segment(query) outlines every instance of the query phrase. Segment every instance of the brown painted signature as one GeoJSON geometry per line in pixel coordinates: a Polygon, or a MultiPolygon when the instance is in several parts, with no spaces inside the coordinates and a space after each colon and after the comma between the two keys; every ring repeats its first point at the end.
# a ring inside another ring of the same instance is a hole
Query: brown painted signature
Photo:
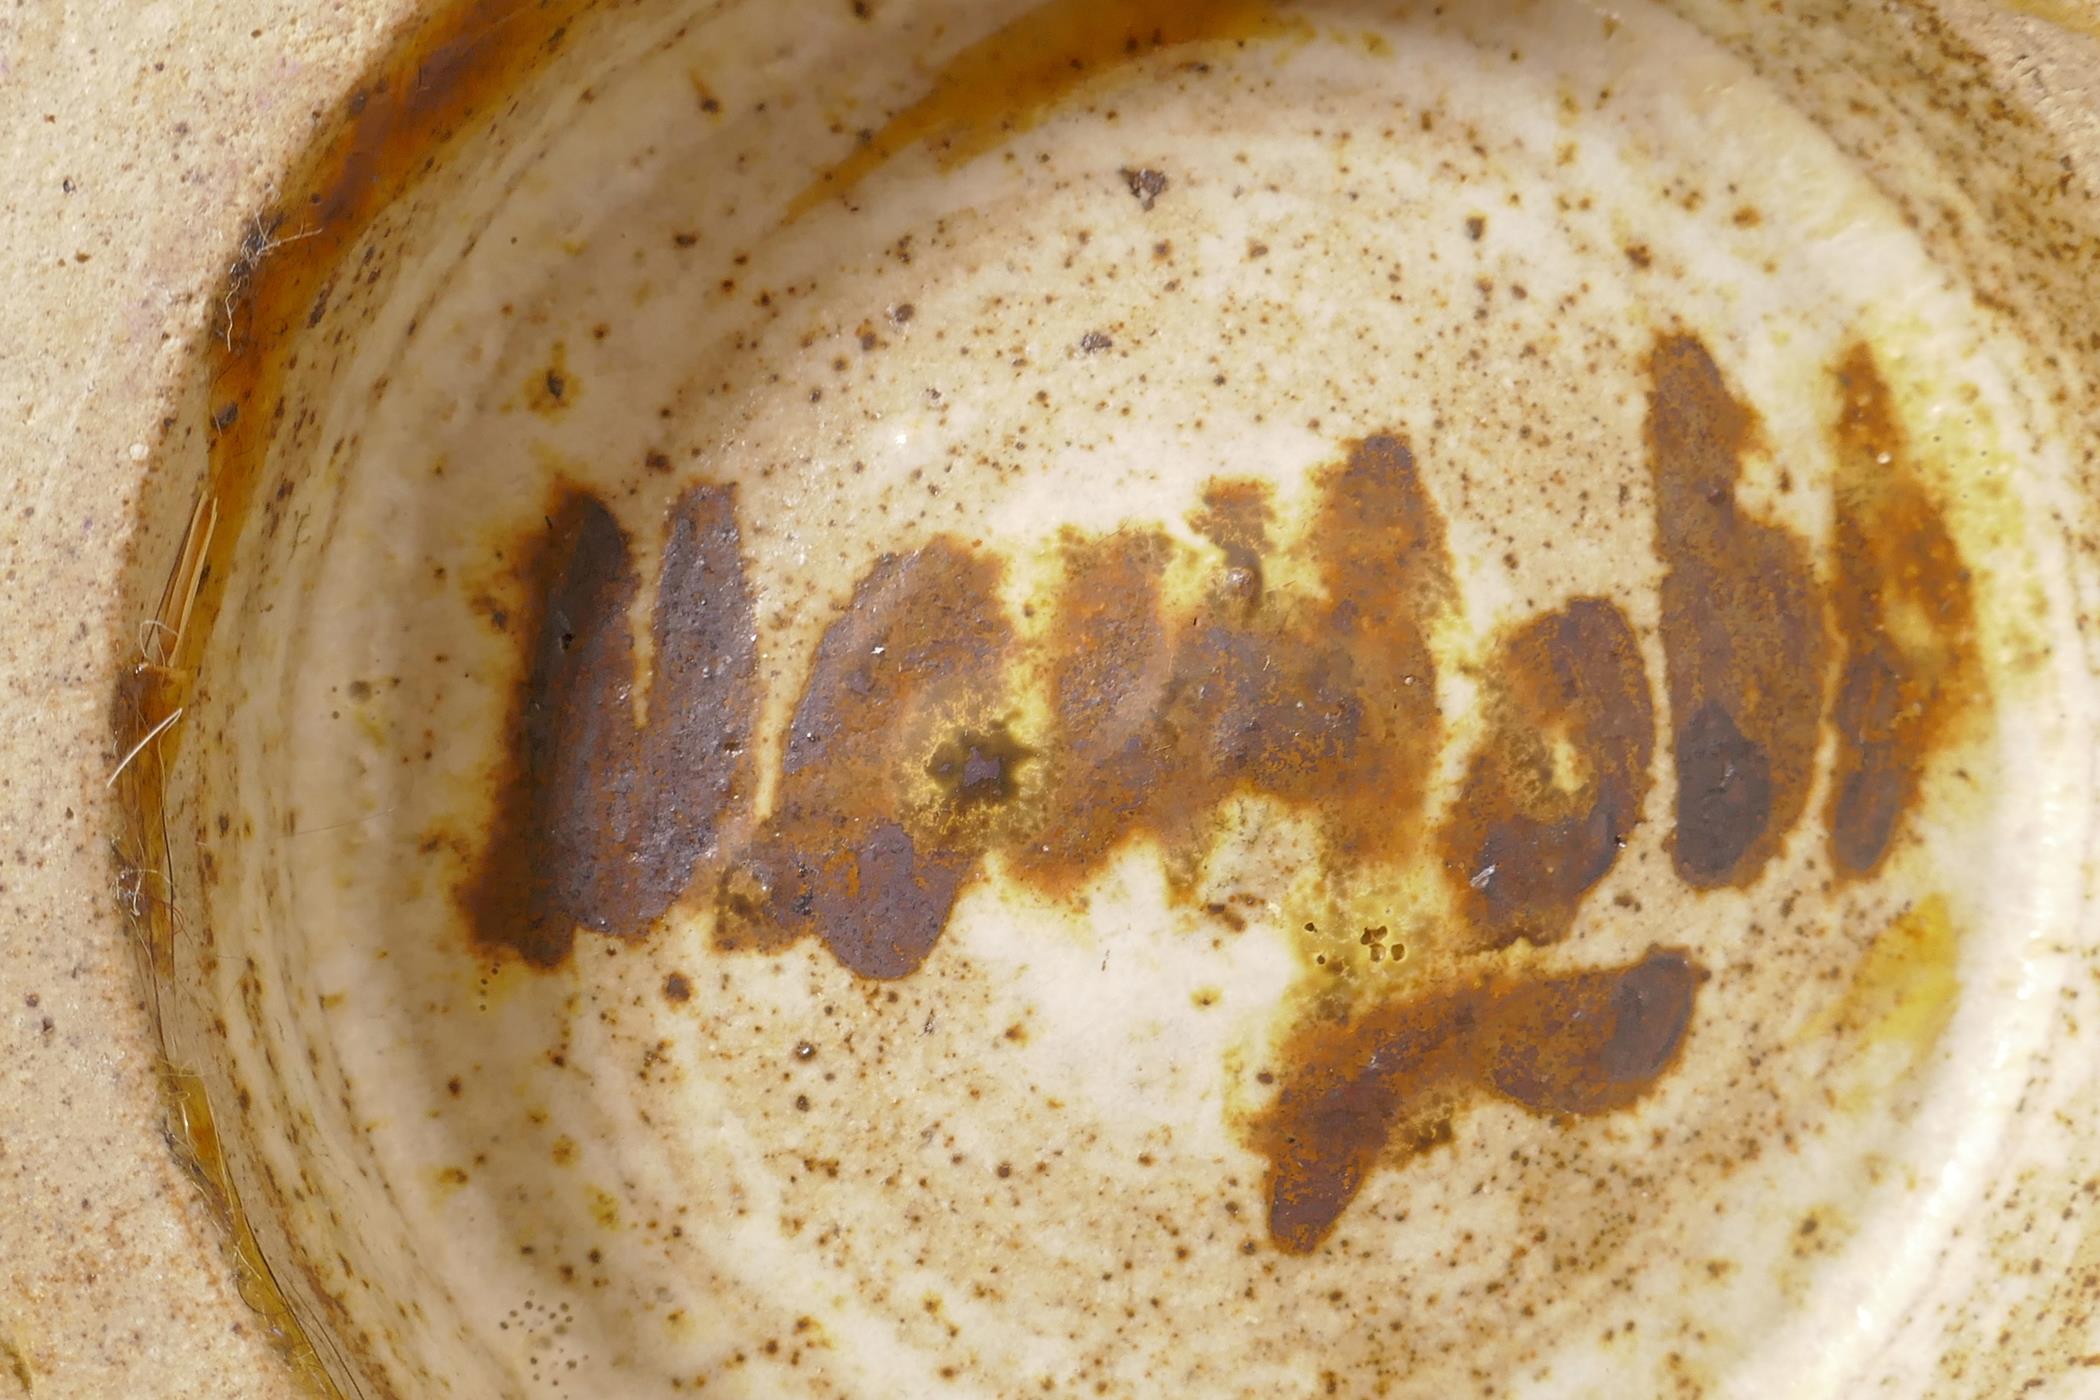
{"type": "MultiPolygon", "coordinates": [[[[478,944],[550,968],[567,957],[579,929],[635,938],[682,898],[708,901],[721,950],[774,949],[813,936],[857,976],[908,977],[935,948],[960,893],[995,857],[1007,876],[1055,896],[1076,892],[1130,841],[1152,842],[1178,895],[1190,899],[1222,807],[1235,796],[1261,796],[1307,816],[1328,869],[1364,871],[1428,855],[1451,881],[1462,946],[1476,953],[1563,940],[1638,821],[1652,782],[1657,710],[1634,630],[1612,601],[1580,597],[1493,638],[1480,739],[1448,815],[1427,831],[1428,776],[1446,737],[1428,632],[1454,598],[1444,523],[1401,436],[1368,435],[1316,476],[1317,510],[1295,550],[1317,589],[1272,587],[1279,552],[1267,489],[1249,481],[1213,481],[1191,522],[1217,551],[1201,598],[1170,605],[1163,582],[1180,546],[1156,529],[1064,538],[1046,633],[1024,643],[1001,604],[999,557],[946,537],[876,561],[819,640],[781,749],[773,802],[755,811],[756,623],[731,485],[696,485],[671,510],[655,594],[645,720],[634,717],[639,668],[627,618],[641,588],[627,539],[602,501],[570,489],[554,505],[525,570],[524,653],[491,833],[460,898],[478,944]],[[1022,734],[1010,698],[1022,675],[1044,687],[1048,719],[1022,734]]],[[[1834,728],[1838,759],[1826,830],[1831,867],[1843,878],[1875,872],[1916,804],[1923,764],[1979,690],[1968,577],[1864,347],[1837,365],[1835,542],[1823,577],[1806,541],[1740,505],[1736,482],[1760,427],[1700,341],[1663,336],[1648,356],[1647,444],[1656,504],[1675,871],[1693,889],[1751,884],[1805,813],[1821,728],[1834,728]]],[[[1610,1112],[1640,1099],[1678,1058],[1706,974],[1688,949],[1660,945],[1630,965],[1519,979],[1493,969],[1303,1022],[1289,1036],[1275,1097],[1256,1125],[1275,1244],[1302,1253],[1325,1239],[1371,1171],[1444,1142],[1465,1102],[1492,1095],[1554,1118],[1610,1112]]]]}

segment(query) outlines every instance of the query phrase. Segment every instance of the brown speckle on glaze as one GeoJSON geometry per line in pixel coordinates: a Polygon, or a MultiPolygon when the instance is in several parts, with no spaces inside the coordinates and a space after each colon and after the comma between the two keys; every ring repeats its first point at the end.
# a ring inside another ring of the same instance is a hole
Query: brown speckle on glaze
{"type": "Polygon", "coordinates": [[[1150,212],[1169,185],[1169,179],[1163,172],[1149,168],[1140,169],[1125,167],[1119,173],[1133,197],[1137,199],[1142,210],[1150,212]]]}
{"type": "Polygon", "coordinates": [[[554,418],[567,412],[574,404],[580,393],[580,387],[567,362],[564,346],[557,342],[552,349],[547,363],[528,376],[523,387],[526,404],[532,412],[546,418],[554,418]]]}

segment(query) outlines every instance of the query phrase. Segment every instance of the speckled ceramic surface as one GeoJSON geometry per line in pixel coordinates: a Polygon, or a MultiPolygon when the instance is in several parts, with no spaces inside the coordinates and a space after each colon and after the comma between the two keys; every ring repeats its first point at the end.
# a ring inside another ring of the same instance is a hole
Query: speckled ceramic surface
{"type": "MultiPolygon", "coordinates": [[[[217,178],[216,251],[183,247],[183,182],[146,212],[147,254],[79,236],[33,279],[53,309],[107,257],[131,260],[80,302],[96,357],[9,354],[32,403],[23,443],[81,466],[32,470],[9,557],[20,608],[6,800],[16,1074],[0,1122],[0,1381],[32,1394],[813,1395],[2088,1394],[2094,1381],[2091,1064],[2092,467],[2100,442],[2089,38],[2000,10],[1537,3],[645,4],[431,10],[393,35],[342,22],[177,135],[225,131],[265,174],[217,178]]],[[[72,199],[169,120],[108,115],[20,147],[72,199]]],[[[0,51],[50,90],[64,41],[0,51]]],[[[57,203],[7,226],[25,249],[65,221],[57,203]]]]}

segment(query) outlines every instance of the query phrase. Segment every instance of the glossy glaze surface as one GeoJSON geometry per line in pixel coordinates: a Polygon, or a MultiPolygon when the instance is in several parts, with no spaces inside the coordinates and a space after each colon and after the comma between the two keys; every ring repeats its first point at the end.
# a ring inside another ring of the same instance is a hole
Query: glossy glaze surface
{"type": "Polygon", "coordinates": [[[413,1393],[1204,1394],[1577,1392],[1631,1374],[1659,1393],[1906,1374],[1883,1348],[1917,1280],[1884,1261],[1944,1244],[1946,1213],[1977,1194],[2036,1032],[2007,994],[2033,933],[2073,917],[2083,721],[2055,491],[2079,427],[2036,344],[1768,74],[1842,56],[1813,31],[1741,35],[1732,10],[1164,6],[1065,1],[1030,13],[895,6],[788,26],[757,10],[533,18],[502,38],[462,11],[354,104],[278,216],[314,245],[254,252],[208,381],[218,492],[176,678],[141,673],[119,710],[189,709],[167,795],[199,933],[162,948],[178,1025],[243,1123],[228,1165],[282,1292],[338,1375],[413,1393]]]}

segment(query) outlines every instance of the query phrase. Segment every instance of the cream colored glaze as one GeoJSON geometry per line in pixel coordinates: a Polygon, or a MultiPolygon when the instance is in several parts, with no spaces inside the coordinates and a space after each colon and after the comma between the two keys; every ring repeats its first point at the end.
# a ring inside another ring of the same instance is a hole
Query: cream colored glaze
{"type": "MultiPolygon", "coordinates": [[[[1848,1394],[1925,1389],[1941,1358],[1907,1323],[1987,1183],[2045,1024],[2024,1012],[2062,974],[2038,950],[2068,936],[2082,892],[2089,720],[2064,539],[2052,528],[2075,444],[2032,339],[1976,304],[1974,284],[1744,58],[1663,9],[1553,2],[1430,11],[1311,5],[1278,35],[1171,48],[1079,88],[1025,131],[948,166],[915,146],[783,227],[780,212],[866,127],[923,92],[929,69],[1013,6],[880,6],[871,20],[734,5],[676,36],[668,9],[586,29],[509,119],[379,224],[383,277],[330,305],[340,347],[304,358],[287,396],[315,420],[278,438],[230,589],[169,795],[187,914],[172,983],[171,1042],[206,1066],[256,1231],[338,1384],[376,1394],[761,1395],[1247,1394],[1848,1394]],[[1244,803],[1203,874],[1209,891],[1253,899],[1244,931],[1169,905],[1158,859],[1134,847],[1070,910],[994,876],[971,890],[924,971],[895,985],[860,984],[812,942],[766,957],[714,952],[704,899],[680,907],[640,945],[581,935],[573,963],[548,973],[476,952],[453,901],[479,847],[516,652],[487,614],[517,605],[498,551],[532,530],[558,477],[598,485],[649,558],[668,502],[695,480],[735,481],[757,596],[768,751],[778,745],[817,635],[875,556],[950,530],[1009,555],[1017,616],[1065,526],[1185,525],[1209,476],[1273,481],[1290,532],[1313,472],[1366,432],[1404,432],[1450,529],[1460,603],[1436,633],[1447,789],[1477,737],[1469,676],[1495,629],[1592,593],[1626,610],[1664,704],[1640,364],[1655,333],[1699,334],[1767,429],[1740,493],[1745,510],[1827,538],[1831,362],[1856,338],[1874,346],[1975,577],[1995,721],[1935,768],[1922,827],[1871,884],[1831,886],[1820,833],[1827,775],[1782,855],[1749,890],[1691,894],[1669,868],[1667,744],[1642,824],[1562,945],[1507,955],[1514,966],[1599,967],[1682,942],[1712,969],[1678,1068],[1632,1111],[1564,1126],[1493,1105],[1461,1118],[1453,1145],[1374,1177],[1320,1252],[1281,1256],[1260,1229],[1261,1163],[1243,1131],[1316,957],[1345,952],[1297,930],[1329,909],[1404,926],[1411,958],[1358,977],[1448,977],[1435,881],[1312,890],[1300,819],[1244,803]],[[1168,176],[1149,210],[1132,196],[1125,167],[1168,176]],[[1918,909],[1943,908],[1951,934],[1917,933],[1918,909]]],[[[1821,33],[1757,38],[1769,57],[1841,42],[1821,33]]]]}

